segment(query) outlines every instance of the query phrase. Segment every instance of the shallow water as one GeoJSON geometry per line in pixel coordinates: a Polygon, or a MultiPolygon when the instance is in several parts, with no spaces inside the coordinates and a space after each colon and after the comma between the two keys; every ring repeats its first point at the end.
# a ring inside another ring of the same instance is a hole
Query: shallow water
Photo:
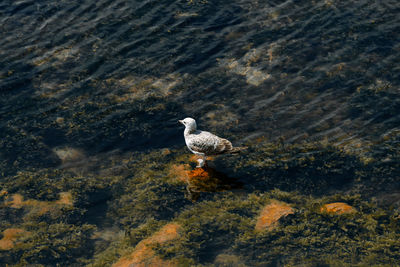
{"type": "MultiPolygon", "coordinates": [[[[18,264],[91,264],[118,242],[105,233],[116,232],[126,233],[149,222],[137,218],[147,213],[155,221],[142,237],[147,237],[165,222],[182,219],[204,202],[233,193],[234,197],[251,198],[251,194],[268,194],[273,188],[322,198],[333,194],[358,195],[367,202],[373,197],[395,219],[400,203],[399,161],[400,115],[400,2],[392,0],[355,2],[335,0],[313,1],[187,1],[6,1],[0,3],[0,172],[3,195],[2,213],[10,217],[2,219],[2,231],[13,225],[35,232],[30,223],[41,221],[51,225],[62,222],[78,228],[85,224],[96,226],[100,241],[86,240],[82,247],[91,247],[86,253],[66,252],[67,258],[49,256],[27,257],[18,264]],[[236,145],[249,145],[249,150],[240,157],[220,157],[210,164],[225,177],[216,186],[195,189],[195,202],[187,194],[185,185],[164,180],[171,166],[188,163],[188,150],[184,148],[183,130],[176,120],[189,116],[197,119],[199,127],[230,139],[236,145]],[[73,192],[77,217],[66,211],[50,219],[26,210],[14,210],[6,205],[14,192],[39,201],[57,201],[59,192],[73,192]],[[138,215],[113,211],[117,206],[127,207],[133,204],[146,207],[134,211],[138,215]],[[28,214],[22,222],[16,219],[19,213],[28,214]],[[146,204],[154,196],[157,201],[146,204]],[[145,184],[144,177],[152,180],[145,184]]],[[[245,257],[238,252],[244,240],[233,239],[237,246],[214,250],[215,243],[192,251],[190,264],[224,264],[230,260],[236,264],[263,265],[262,254],[245,257]],[[222,261],[218,254],[233,256],[222,261]]],[[[16,264],[19,256],[32,248],[13,249],[11,256],[0,255],[3,263],[16,264]]],[[[287,264],[288,255],[281,255],[268,264],[287,264]]],[[[131,238],[127,246],[134,248],[137,242],[131,238]]],[[[359,254],[352,263],[364,262],[359,254]]],[[[106,263],[116,262],[117,252],[106,263]]],[[[175,253],[159,252],[175,259],[175,253]]],[[[215,235],[225,238],[224,234],[216,230],[215,235]]]]}

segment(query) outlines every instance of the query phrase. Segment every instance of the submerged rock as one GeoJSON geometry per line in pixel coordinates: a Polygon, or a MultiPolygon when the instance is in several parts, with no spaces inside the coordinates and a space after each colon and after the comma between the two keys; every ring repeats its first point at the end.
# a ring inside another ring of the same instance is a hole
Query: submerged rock
{"type": "Polygon", "coordinates": [[[61,148],[57,148],[53,149],[53,152],[59,157],[63,164],[71,162],[75,162],[78,161],[83,160],[85,157],[84,153],[80,150],[75,148],[69,147],[63,147],[61,148]]]}
{"type": "Polygon", "coordinates": [[[261,231],[265,229],[271,230],[272,229],[277,226],[278,222],[279,219],[288,215],[294,213],[294,210],[289,204],[275,200],[272,200],[269,204],[264,207],[259,216],[256,223],[255,230],[257,231],[261,231]]]}
{"type": "Polygon", "coordinates": [[[245,77],[247,83],[254,86],[258,86],[262,84],[266,80],[271,79],[271,74],[267,73],[263,70],[261,65],[259,64],[263,54],[267,52],[259,49],[250,49],[242,58],[238,59],[231,58],[219,59],[220,65],[225,67],[231,72],[245,77]],[[255,64],[255,67],[250,65],[255,64]]]}
{"type": "Polygon", "coordinates": [[[321,212],[331,214],[344,214],[355,213],[356,211],[353,207],[345,203],[341,202],[334,202],[336,203],[331,203],[323,205],[320,210],[321,212]]]}
{"type": "Polygon", "coordinates": [[[137,267],[152,266],[177,266],[177,263],[173,260],[167,260],[163,259],[155,254],[154,247],[161,245],[167,242],[175,240],[179,237],[179,233],[180,225],[175,223],[169,223],[163,227],[157,232],[150,237],[139,242],[131,254],[122,258],[112,265],[114,267],[124,267],[133,266],[137,267]]]}

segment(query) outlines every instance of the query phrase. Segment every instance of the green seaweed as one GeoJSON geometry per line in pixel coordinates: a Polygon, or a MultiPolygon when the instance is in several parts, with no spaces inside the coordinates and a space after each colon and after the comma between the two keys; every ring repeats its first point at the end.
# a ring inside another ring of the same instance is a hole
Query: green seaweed
{"type": "Polygon", "coordinates": [[[93,252],[93,248],[90,241],[90,237],[95,227],[92,225],[76,225],[59,223],[55,224],[40,223],[38,224],[33,222],[25,224],[24,226],[31,234],[25,241],[23,245],[17,247],[12,250],[14,257],[18,255],[14,262],[16,266],[25,266],[33,264],[40,264],[46,266],[56,262],[61,265],[69,265],[78,263],[83,264],[87,262],[93,252]]]}
{"type": "Polygon", "coordinates": [[[400,221],[397,214],[380,208],[373,204],[361,200],[360,196],[335,195],[330,197],[318,198],[307,197],[291,193],[275,190],[268,193],[258,194],[251,194],[246,197],[239,197],[233,194],[227,193],[210,201],[205,201],[181,213],[175,221],[182,225],[181,238],[159,248],[157,252],[165,258],[172,258],[184,261],[193,259],[195,264],[216,265],[214,261],[218,255],[226,253],[237,256],[241,261],[252,266],[273,266],[279,264],[293,266],[299,263],[303,263],[307,266],[314,266],[320,264],[343,266],[363,265],[372,263],[379,264],[395,264],[399,259],[398,249],[399,245],[397,241],[400,236],[400,221]],[[260,232],[254,230],[255,220],[262,207],[270,199],[284,200],[296,209],[296,213],[280,219],[278,227],[270,231],[266,230],[260,232]],[[320,209],[322,204],[336,201],[346,201],[358,210],[355,214],[332,215],[321,213],[320,209]]]}

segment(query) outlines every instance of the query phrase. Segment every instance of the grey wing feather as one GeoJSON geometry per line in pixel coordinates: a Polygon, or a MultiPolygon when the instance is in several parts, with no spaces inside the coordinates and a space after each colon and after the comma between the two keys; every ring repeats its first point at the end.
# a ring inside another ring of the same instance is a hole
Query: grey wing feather
{"type": "Polygon", "coordinates": [[[232,148],[232,144],[229,140],[221,138],[220,139],[218,143],[216,151],[218,154],[227,153],[231,151],[233,147],[232,148]]]}

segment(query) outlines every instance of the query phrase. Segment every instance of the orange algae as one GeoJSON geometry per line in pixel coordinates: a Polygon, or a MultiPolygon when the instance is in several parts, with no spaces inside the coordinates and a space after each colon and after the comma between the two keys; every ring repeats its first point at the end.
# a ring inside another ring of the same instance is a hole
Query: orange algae
{"type": "Polygon", "coordinates": [[[24,207],[29,207],[32,209],[31,212],[39,216],[44,214],[51,210],[52,208],[60,206],[60,205],[65,206],[72,206],[73,204],[72,194],[69,192],[62,192],[58,195],[60,195],[60,199],[55,201],[41,201],[33,199],[24,200],[23,196],[19,194],[13,194],[10,201],[6,202],[6,205],[10,206],[10,207],[18,209],[24,207]]]}
{"type": "Polygon", "coordinates": [[[55,204],[71,206],[73,205],[73,201],[72,194],[69,192],[61,192],[60,194],[59,192],[60,199],[54,202],[55,204]]]}
{"type": "Polygon", "coordinates": [[[230,184],[226,182],[227,178],[224,175],[218,172],[214,169],[210,167],[205,167],[201,168],[196,168],[192,170],[187,172],[189,189],[195,192],[210,192],[221,191],[230,188],[230,184]]]}
{"type": "Polygon", "coordinates": [[[196,168],[192,170],[190,170],[190,168],[189,164],[182,164],[180,165],[173,165],[170,170],[170,174],[177,178],[179,181],[188,182],[193,180],[194,179],[206,179],[210,177],[213,171],[209,168],[196,168]]]}
{"type": "Polygon", "coordinates": [[[188,173],[190,168],[189,164],[181,164],[179,165],[172,165],[171,169],[170,170],[170,175],[174,177],[179,181],[183,182],[187,182],[188,180],[188,173]]]}
{"type": "Polygon", "coordinates": [[[197,178],[198,179],[205,179],[210,178],[211,171],[204,168],[197,168],[193,170],[189,172],[188,171],[188,175],[189,179],[197,178]]]}
{"type": "Polygon", "coordinates": [[[22,229],[18,228],[10,228],[3,231],[3,237],[0,241],[0,250],[9,250],[13,248],[17,243],[18,238],[23,236],[25,233],[25,235],[29,233],[22,229]]]}
{"type": "Polygon", "coordinates": [[[155,251],[153,249],[154,246],[162,244],[176,239],[179,237],[179,233],[180,225],[175,223],[169,223],[163,227],[157,232],[150,237],[139,242],[131,254],[120,259],[111,266],[116,267],[124,267],[133,266],[137,267],[154,266],[164,266],[168,267],[177,266],[176,262],[172,260],[165,260],[155,255],[155,251]]]}
{"type": "Polygon", "coordinates": [[[276,225],[277,226],[278,221],[280,218],[294,213],[294,209],[288,204],[286,203],[273,200],[270,204],[266,205],[261,212],[257,220],[255,228],[256,231],[260,231],[266,229],[272,230],[276,225]]]}
{"type": "Polygon", "coordinates": [[[5,196],[9,193],[5,190],[1,190],[0,193],[0,198],[1,196],[5,196]]]}
{"type": "Polygon", "coordinates": [[[353,213],[357,211],[351,206],[345,203],[341,202],[336,202],[334,203],[326,204],[322,206],[320,211],[325,213],[332,214],[344,214],[353,213]]]}
{"type": "Polygon", "coordinates": [[[216,192],[234,188],[235,187],[240,187],[240,183],[232,179],[212,168],[207,166],[200,168],[191,169],[189,164],[182,164],[178,165],[172,165],[169,171],[171,178],[176,181],[186,183],[187,187],[186,188],[192,201],[196,200],[199,192],[216,192]]]}

